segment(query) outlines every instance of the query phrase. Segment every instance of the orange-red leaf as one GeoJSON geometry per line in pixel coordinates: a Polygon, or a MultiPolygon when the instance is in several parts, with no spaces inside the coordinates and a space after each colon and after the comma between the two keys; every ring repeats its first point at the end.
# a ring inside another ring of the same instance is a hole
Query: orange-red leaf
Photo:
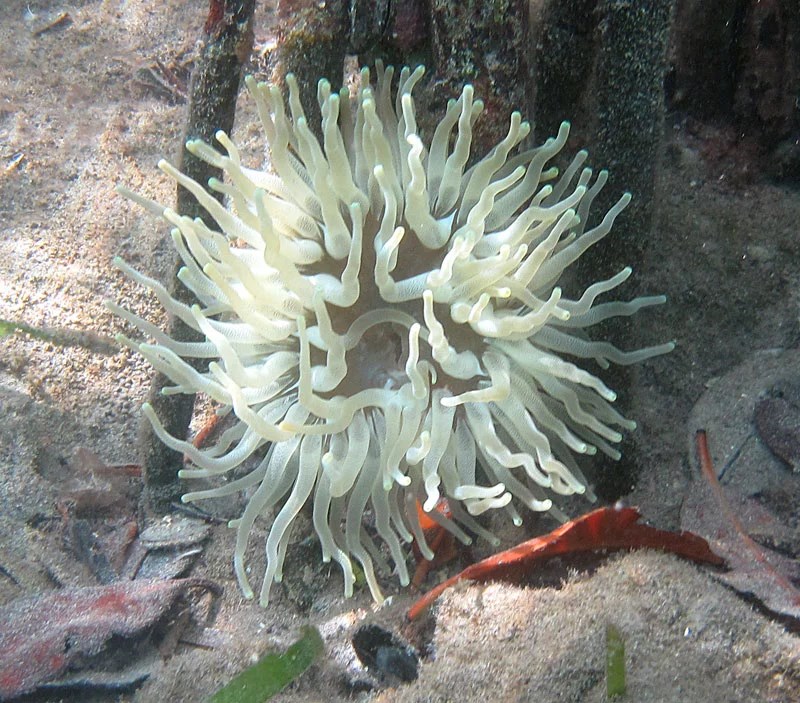
{"type": "Polygon", "coordinates": [[[674,532],[663,530],[637,523],[641,516],[636,508],[605,507],[597,509],[575,520],[569,522],[544,536],[534,538],[472,565],[433,589],[415,603],[408,612],[408,618],[412,620],[416,618],[440,596],[443,591],[461,580],[487,581],[496,580],[516,581],[528,574],[536,562],[554,556],[573,553],[600,550],[623,550],[641,548],[651,548],[674,553],[697,562],[718,565],[724,564],[724,560],[713,552],[704,539],[690,532],[674,532]]]}

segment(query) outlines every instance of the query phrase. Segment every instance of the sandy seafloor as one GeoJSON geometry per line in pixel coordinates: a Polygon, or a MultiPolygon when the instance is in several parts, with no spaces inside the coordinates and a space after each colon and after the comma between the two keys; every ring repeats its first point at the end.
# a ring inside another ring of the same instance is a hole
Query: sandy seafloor
{"type": "MultiPolygon", "coordinates": [[[[790,701],[800,699],[800,639],[699,568],[673,557],[644,552],[609,557],[591,574],[571,571],[561,588],[520,588],[497,584],[456,589],[446,595],[428,624],[426,653],[417,682],[359,691],[345,682],[369,678],[355,660],[348,642],[356,623],[373,620],[404,635],[403,612],[414,596],[387,577],[382,581],[393,602],[377,613],[366,591],[344,601],[338,571],[295,557],[286,562],[288,586],[273,588],[273,603],[266,611],[241,597],[231,572],[232,531],[217,526],[193,572],[224,586],[213,629],[212,649],[181,644],[158,664],[149,680],[134,692],[42,693],[31,701],[200,701],[263,652],[285,648],[307,619],[320,626],[328,647],[323,659],[276,700],[485,701],[489,700],[604,701],[604,632],[610,622],[627,638],[629,701],[790,701]],[[301,611],[292,588],[312,594],[301,611]]],[[[68,4],[5,0],[0,9],[0,317],[38,326],[67,327],[111,336],[125,327],[103,307],[109,297],[163,322],[155,302],[110,265],[116,253],[147,274],[164,277],[171,268],[165,228],[113,192],[118,183],[163,202],[172,202],[173,186],[154,168],[158,158],[178,153],[185,110],[137,83],[136,72],[158,60],[168,65],[191,53],[205,15],[206,0],[97,0],[68,4]],[[64,11],[70,20],[37,32],[64,11]]],[[[631,371],[631,391],[618,401],[622,410],[641,424],[628,451],[618,470],[640,474],[629,500],[655,525],[675,529],[692,479],[691,438],[701,422],[708,428],[715,460],[723,464],[744,436],[754,443],[750,414],[738,412],[776,379],[790,382],[800,374],[796,355],[780,356],[770,379],[761,378],[758,351],[797,348],[800,280],[800,189],[771,184],[756,174],[745,182],[731,177],[726,160],[705,161],[698,138],[670,120],[658,190],[658,217],[634,288],[668,294],[670,304],[638,317],[641,338],[652,343],[676,338],[677,350],[631,371]],[[699,398],[722,388],[692,415],[699,398]]],[[[109,463],[134,462],[138,417],[151,375],[139,359],[125,350],[111,355],[12,337],[0,342],[0,602],[62,585],[92,585],[93,577],[60,544],[55,504],[76,447],[88,447],[109,463]]],[[[770,468],[773,481],[766,489],[760,479],[769,453],[741,452],[738,466],[744,491],[769,502],[797,537],[799,476],[783,465],[770,468]]],[[[262,140],[246,98],[237,119],[237,140],[258,164],[262,140]]],[[[553,524],[530,519],[519,532],[497,526],[507,545],[553,524]]],[[[263,7],[255,34],[258,47],[272,39],[263,7]]]]}

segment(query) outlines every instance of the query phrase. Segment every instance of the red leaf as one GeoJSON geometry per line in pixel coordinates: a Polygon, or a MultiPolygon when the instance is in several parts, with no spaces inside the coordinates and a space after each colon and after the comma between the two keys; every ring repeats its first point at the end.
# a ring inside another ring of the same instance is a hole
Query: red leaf
{"type": "Polygon", "coordinates": [[[170,581],[134,581],[99,587],[70,588],[15,600],[0,609],[0,700],[5,700],[33,690],[41,684],[55,679],[72,665],[97,654],[113,635],[132,636],[153,626],[180,595],[193,586],[216,590],[215,586],[202,579],[182,579],[170,581]]]}
{"type": "Polygon", "coordinates": [[[408,612],[408,619],[414,620],[448,588],[461,580],[485,581],[500,580],[515,581],[531,571],[537,561],[558,555],[599,550],[623,550],[641,548],[652,548],[674,553],[697,562],[718,565],[724,564],[724,560],[712,552],[705,540],[690,532],[674,532],[662,530],[637,523],[641,516],[636,508],[605,507],[593,511],[560,527],[544,536],[534,538],[472,565],[430,591],[413,605],[408,612]]]}
{"type": "Polygon", "coordinates": [[[696,433],[696,444],[700,466],[704,482],[693,485],[691,494],[684,503],[682,523],[706,534],[716,550],[723,555],[731,570],[719,575],[720,579],[741,593],[752,594],[770,610],[800,621],[800,592],[793,582],[800,572],[799,562],[761,545],[754,540],[743,523],[743,519],[755,516],[768,533],[778,534],[784,528],[763,506],[759,506],[754,500],[739,496],[731,489],[724,489],[720,484],[710,455],[706,433],[701,430],[696,433]]]}

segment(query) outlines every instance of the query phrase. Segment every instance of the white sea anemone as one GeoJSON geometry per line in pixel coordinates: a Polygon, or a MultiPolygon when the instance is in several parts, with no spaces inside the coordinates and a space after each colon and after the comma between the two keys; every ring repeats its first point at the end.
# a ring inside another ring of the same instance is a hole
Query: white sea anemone
{"type": "Polygon", "coordinates": [[[586,230],[589,208],[607,177],[582,167],[587,153],[579,152],[562,174],[547,164],[566,144],[568,123],[536,150],[518,149],[531,129],[515,111],[507,135],[486,156],[469,166],[473,127],[483,108],[467,84],[426,142],[418,132],[412,90],[424,71],[403,69],[393,98],[393,69],[378,66],[375,87],[366,68],[355,99],[320,80],[318,94],[322,115],[322,145],[310,130],[291,75],[288,116],[278,87],[247,80],[269,142],[270,172],[246,169],[228,135],[215,135],[225,154],[198,140],[187,143],[188,151],[224,171],[227,181],[210,180],[208,187],[227,196],[227,209],[203,188],[163,160],[159,168],[192,193],[217,224],[215,230],[125,190],[125,194],[173,224],[172,237],[184,265],[178,278],[199,300],[190,307],[173,299],[162,284],[142,275],[117,258],[117,265],[130,277],[153,291],[165,308],[206,337],[202,343],[177,342],[136,314],[112,304],[112,309],[155,341],[141,344],[125,340],[175,383],[165,393],[204,393],[237,418],[212,448],[201,449],[168,434],[150,406],[143,409],[163,442],[188,456],[195,465],[179,472],[184,479],[219,477],[216,487],[186,493],[187,503],[245,492],[248,506],[236,521],[235,572],[246,596],[254,595],[244,566],[248,539],[256,518],[273,519],[266,544],[266,571],[259,600],[266,606],[272,581],[279,581],[294,519],[309,500],[324,561],[336,560],[343,570],[345,595],[353,593],[355,557],[375,600],[382,598],[374,567],[387,549],[402,584],[409,583],[404,544],[417,539],[422,555],[432,558],[419,524],[417,504],[465,543],[474,535],[493,537],[473,517],[501,507],[519,524],[518,505],[563,516],[547,495],[591,494],[572,454],[604,453],[618,458],[619,430],[636,427],[610,406],[617,396],[580,362],[629,364],[672,350],[672,343],[629,352],[586,338],[584,328],[665,301],[663,296],[597,304],[596,299],[628,279],[630,268],[588,287],[578,300],[566,300],[556,282],[568,266],[606,234],[631,197],[625,193],[596,226],[586,230]],[[452,519],[434,509],[442,496],[448,498],[452,519]],[[202,359],[201,373],[185,359],[202,359]],[[371,512],[370,528],[361,518],[371,512]]]}

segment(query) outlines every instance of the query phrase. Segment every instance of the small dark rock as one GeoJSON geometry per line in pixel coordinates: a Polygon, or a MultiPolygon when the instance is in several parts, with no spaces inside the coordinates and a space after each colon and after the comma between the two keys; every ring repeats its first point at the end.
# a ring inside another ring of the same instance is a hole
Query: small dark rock
{"type": "Polygon", "coordinates": [[[359,628],[353,637],[352,643],[359,660],[373,673],[382,677],[392,677],[404,682],[412,682],[418,678],[418,655],[415,650],[390,631],[373,624],[368,624],[359,628]]]}

